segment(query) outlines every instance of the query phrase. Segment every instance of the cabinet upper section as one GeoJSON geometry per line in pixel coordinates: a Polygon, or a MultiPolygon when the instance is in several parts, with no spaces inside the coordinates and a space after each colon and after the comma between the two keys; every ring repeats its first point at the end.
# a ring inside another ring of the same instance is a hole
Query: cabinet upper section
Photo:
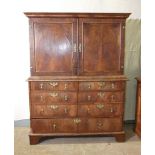
{"type": "Polygon", "coordinates": [[[125,22],[126,18],[131,14],[127,13],[24,13],[29,17],[30,31],[30,37],[31,75],[116,75],[123,74],[124,62],[124,44],[125,26],[125,22]]]}

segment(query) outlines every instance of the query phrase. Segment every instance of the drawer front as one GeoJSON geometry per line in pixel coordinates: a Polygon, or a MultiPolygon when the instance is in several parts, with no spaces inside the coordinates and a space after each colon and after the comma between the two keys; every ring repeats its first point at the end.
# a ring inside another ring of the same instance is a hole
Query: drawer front
{"type": "Polygon", "coordinates": [[[122,131],[122,118],[90,118],[88,119],[81,119],[81,121],[78,125],[78,132],[91,132],[95,133],[100,132],[113,132],[122,131]]]}
{"type": "Polygon", "coordinates": [[[77,132],[77,125],[74,120],[75,119],[33,119],[31,120],[31,124],[32,132],[35,133],[73,133],[77,132]]]}
{"type": "Polygon", "coordinates": [[[63,117],[61,118],[68,117],[76,117],[77,113],[77,105],[68,105],[70,106],[66,105],[33,105],[32,112],[32,117],[35,118],[42,118],[57,117],[63,117]]]}
{"type": "Polygon", "coordinates": [[[101,81],[97,82],[79,82],[79,90],[83,91],[88,90],[123,90],[125,87],[125,82],[114,82],[116,81],[112,82],[106,82],[101,81]]]}
{"type": "Polygon", "coordinates": [[[124,92],[105,92],[99,91],[101,92],[79,92],[78,97],[78,102],[81,103],[87,103],[102,102],[122,102],[124,99],[124,92]]]}
{"type": "Polygon", "coordinates": [[[31,101],[32,103],[41,104],[58,104],[62,103],[71,104],[77,103],[77,93],[75,92],[62,92],[55,91],[51,92],[31,92],[31,101]]]}
{"type": "Polygon", "coordinates": [[[48,91],[52,90],[56,90],[69,91],[74,91],[78,90],[78,82],[64,82],[54,81],[50,81],[48,82],[31,82],[31,90],[50,90],[48,91]]]}
{"type": "Polygon", "coordinates": [[[90,105],[86,104],[82,105],[78,105],[78,116],[81,117],[110,117],[121,116],[122,114],[122,104],[112,105],[113,104],[108,105],[110,104],[97,103],[97,104],[90,105]]]}

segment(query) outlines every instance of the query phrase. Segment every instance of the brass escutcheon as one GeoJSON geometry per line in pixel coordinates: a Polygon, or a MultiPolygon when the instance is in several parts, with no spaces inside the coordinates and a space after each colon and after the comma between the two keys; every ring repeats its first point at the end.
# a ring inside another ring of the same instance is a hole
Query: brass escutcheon
{"type": "Polygon", "coordinates": [[[77,118],[75,120],[74,118],[74,123],[79,124],[81,121],[81,119],[77,118]]]}
{"type": "Polygon", "coordinates": [[[99,127],[100,129],[103,125],[103,123],[99,122],[97,124],[98,129],[99,127]]]}
{"type": "Polygon", "coordinates": [[[99,82],[98,84],[101,90],[105,85],[105,82],[99,82]]]}

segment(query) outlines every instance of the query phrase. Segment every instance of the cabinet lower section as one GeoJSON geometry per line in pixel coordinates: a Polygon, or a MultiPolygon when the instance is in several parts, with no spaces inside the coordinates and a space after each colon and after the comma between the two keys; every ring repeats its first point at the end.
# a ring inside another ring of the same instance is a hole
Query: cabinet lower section
{"type": "Polygon", "coordinates": [[[122,142],[125,141],[125,133],[123,130],[122,118],[68,118],[64,119],[32,119],[31,122],[31,132],[29,136],[30,140],[30,144],[35,144],[39,143],[42,137],[49,137],[78,136],[86,136],[93,135],[97,136],[98,135],[103,135],[101,136],[107,135],[114,136],[118,142],[122,142]]]}
{"type": "Polygon", "coordinates": [[[54,137],[61,136],[75,136],[98,135],[111,135],[115,137],[117,141],[125,141],[125,134],[123,130],[124,101],[125,93],[125,83],[126,79],[124,76],[106,77],[101,77],[97,76],[95,77],[72,77],[72,80],[68,77],[61,77],[61,79],[54,79],[57,77],[32,77],[29,79],[30,101],[31,128],[30,140],[30,144],[37,144],[41,137],[45,137],[50,136],[54,137]]]}

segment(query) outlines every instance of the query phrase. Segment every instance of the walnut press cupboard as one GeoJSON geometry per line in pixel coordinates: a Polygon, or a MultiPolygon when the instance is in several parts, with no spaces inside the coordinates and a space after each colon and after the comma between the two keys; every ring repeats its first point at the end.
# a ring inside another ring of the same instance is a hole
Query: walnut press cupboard
{"type": "Polygon", "coordinates": [[[30,144],[37,144],[41,137],[50,136],[63,136],[98,135],[111,135],[115,137],[117,141],[125,141],[125,133],[123,129],[124,102],[125,98],[125,86],[127,78],[123,75],[124,65],[124,50],[125,28],[125,20],[131,14],[127,13],[29,13],[24,14],[29,18],[30,38],[30,62],[31,76],[28,80],[29,84],[31,132],[29,136],[30,138],[30,144]]]}

